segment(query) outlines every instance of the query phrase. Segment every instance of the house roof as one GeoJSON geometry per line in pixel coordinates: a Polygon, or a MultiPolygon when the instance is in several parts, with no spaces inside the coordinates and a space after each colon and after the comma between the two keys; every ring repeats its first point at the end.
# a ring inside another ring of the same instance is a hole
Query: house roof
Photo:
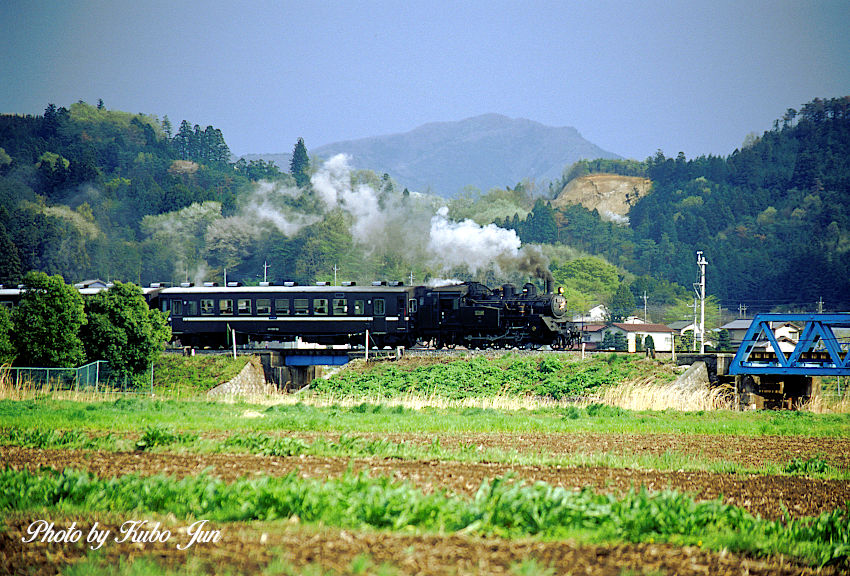
{"type": "MultiPolygon", "coordinates": [[[[721,329],[734,330],[744,330],[749,329],[754,319],[738,319],[721,326],[721,329]]],[[[772,322],[770,324],[773,329],[784,327],[790,327],[799,330],[803,329],[799,323],[793,322],[772,322]]]]}
{"type": "Polygon", "coordinates": [[[721,327],[721,329],[734,330],[745,330],[749,328],[752,322],[752,319],[736,319],[736,320],[729,322],[721,327]]]}
{"type": "Polygon", "coordinates": [[[79,289],[86,288],[106,288],[111,286],[111,283],[106,282],[99,279],[90,279],[75,284],[74,286],[79,289]]]}
{"type": "Polygon", "coordinates": [[[684,320],[680,321],[673,322],[667,325],[670,328],[674,330],[681,330],[687,327],[692,327],[694,323],[693,321],[684,320]]]}
{"type": "Polygon", "coordinates": [[[649,323],[641,324],[619,323],[615,323],[612,325],[626,332],[645,333],[649,332],[656,333],[669,333],[674,331],[667,326],[662,324],[653,324],[649,323]]]}

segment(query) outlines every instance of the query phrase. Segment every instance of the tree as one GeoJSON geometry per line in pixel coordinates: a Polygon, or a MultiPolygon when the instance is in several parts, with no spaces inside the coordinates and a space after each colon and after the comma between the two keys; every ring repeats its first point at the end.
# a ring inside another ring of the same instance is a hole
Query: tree
{"type": "Polygon", "coordinates": [[[610,330],[605,330],[601,344],[601,348],[608,350],[614,348],[614,336],[610,330]]]}
{"type": "Polygon", "coordinates": [[[170,139],[172,138],[173,127],[171,122],[167,115],[165,115],[162,120],[161,125],[163,131],[167,138],[170,139]]]}
{"type": "Polygon", "coordinates": [[[618,331],[613,335],[613,346],[614,350],[619,351],[626,351],[628,348],[628,343],[626,335],[622,332],[618,331]]]}
{"type": "Polygon", "coordinates": [[[12,318],[14,326],[12,341],[18,353],[17,363],[24,366],[69,367],[81,364],[85,358],[84,347],[79,335],[80,329],[86,322],[83,300],[76,288],[67,285],[60,275],[50,276],[42,272],[28,272],[24,278],[24,290],[19,304],[13,309],[12,318]]]}
{"type": "Polygon", "coordinates": [[[6,306],[0,305],[0,365],[10,364],[14,359],[15,354],[14,347],[11,340],[11,335],[13,331],[13,326],[10,315],[9,310],[6,306]]]}
{"type": "Polygon", "coordinates": [[[306,187],[309,183],[310,179],[310,165],[306,147],[304,143],[303,138],[299,138],[294,148],[290,168],[290,173],[296,181],[296,185],[300,188],[306,187]]]}
{"type": "Polygon", "coordinates": [[[635,303],[634,298],[629,287],[625,282],[621,282],[611,301],[610,312],[611,322],[622,322],[635,310],[635,303]]]}
{"type": "Polygon", "coordinates": [[[21,275],[21,262],[18,249],[2,223],[0,223],[0,284],[14,285],[19,282],[21,275]]]}
{"type": "Polygon", "coordinates": [[[717,351],[726,351],[732,349],[731,336],[727,329],[721,329],[718,334],[717,347],[717,351]]]}
{"type": "Polygon", "coordinates": [[[89,360],[107,360],[114,371],[126,376],[137,376],[145,372],[171,336],[171,331],[163,313],[148,306],[140,288],[136,285],[117,282],[111,289],[100,292],[86,301],[85,306],[88,322],[81,330],[89,360]]]}

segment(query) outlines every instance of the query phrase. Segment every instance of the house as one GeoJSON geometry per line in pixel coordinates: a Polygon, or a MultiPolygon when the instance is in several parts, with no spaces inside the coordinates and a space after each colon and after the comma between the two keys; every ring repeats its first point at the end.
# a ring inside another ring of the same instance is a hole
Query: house
{"type": "Polygon", "coordinates": [[[74,284],[75,288],[77,288],[81,294],[88,296],[96,294],[113,286],[112,282],[105,282],[99,279],[95,279],[91,280],[88,280],[74,284]]]}
{"type": "Polygon", "coordinates": [[[604,304],[600,304],[590,309],[586,315],[578,315],[573,317],[572,321],[576,323],[593,324],[602,324],[608,319],[608,311],[604,304]]]}
{"type": "Polygon", "coordinates": [[[647,336],[651,336],[654,343],[655,350],[659,352],[671,352],[673,344],[673,330],[662,324],[640,323],[615,323],[609,328],[612,330],[620,330],[625,333],[627,339],[629,352],[637,352],[637,346],[636,341],[639,336],[644,342],[647,336]]]}
{"type": "Polygon", "coordinates": [[[677,321],[666,325],[673,330],[677,337],[682,337],[685,333],[690,332],[692,337],[699,330],[697,324],[690,320],[685,320],[681,321],[677,321]]]}
{"type": "Polygon", "coordinates": [[[74,284],[75,288],[80,289],[100,289],[107,288],[112,286],[112,284],[103,281],[99,279],[93,279],[91,280],[87,280],[74,284]]]}
{"type": "Polygon", "coordinates": [[[585,324],[581,327],[582,333],[582,343],[586,344],[586,349],[591,350],[600,349],[604,336],[604,332],[607,326],[602,323],[591,323],[589,324],[585,324]]]}
{"type": "MultiPolygon", "coordinates": [[[[780,348],[783,352],[789,352],[793,350],[799,339],[801,327],[791,322],[770,322],[769,324],[779,344],[780,348]]],[[[732,346],[737,348],[741,344],[752,323],[752,319],[738,319],[721,326],[721,330],[724,329],[729,333],[732,346]]],[[[766,339],[755,347],[763,348],[767,351],[773,351],[772,347],[766,339]]]]}
{"type": "Polygon", "coordinates": [[[752,323],[752,319],[737,319],[720,327],[721,330],[725,329],[728,333],[733,347],[739,347],[752,323]]]}
{"type": "Polygon", "coordinates": [[[637,338],[640,337],[643,342],[647,336],[652,336],[656,352],[668,352],[672,351],[673,335],[673,330],[664,325],[647,323],[616,323],[609,325],[599,324],[587,324],[582,327],[582,342],[586,344],[588,349],[600,349],[607,330],[613,333],[619,332],[625,335],[629,352],[637,352],[637,338]]]}

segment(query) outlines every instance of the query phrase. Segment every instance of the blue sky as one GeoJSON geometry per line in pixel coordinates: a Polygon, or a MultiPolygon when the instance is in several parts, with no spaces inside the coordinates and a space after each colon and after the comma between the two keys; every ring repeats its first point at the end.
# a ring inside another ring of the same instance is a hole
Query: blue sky
{"type": "Polygon", "coordinates": [[[492,112],[558,126],[572,126],[603,149],[641,160],[661,149],[668,155],[730,154],[750,132],[761,133],[785,112],[815,98],[850,95],[850,5],[847,0],[813,1],[589,2],[378,1],[192,2],[103,1],[33,2],[5,0],[0,8],[0,113],[42,113],[48,102],[66,106],[81,99],[93,104],[101,97],[108,108],[168,117],[176,127],[182,120],[221,128],[234,154],[290,152],[298,136],[304,138],[308,149],[336,141],[407,131],[427,122],[456,120],[492,112]]]}

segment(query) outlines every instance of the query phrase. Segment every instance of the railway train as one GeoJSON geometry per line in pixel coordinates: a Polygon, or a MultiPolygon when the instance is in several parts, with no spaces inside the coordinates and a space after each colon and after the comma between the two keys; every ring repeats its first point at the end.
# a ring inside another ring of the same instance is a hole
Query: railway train
{"type": "MultiPolygon", "coordinates": [[[[149,305],[167,313],[175,343],[184,346],[217,348],[237,344],[247,346],[273,342],[301,341],[329,345],[364,345],[367,333],[372,347],[401,346],[410,347],[420,342],[448,349],[459,345],[471,348],[537,348],[548,345],[555,349],[567,349],[580,343],[580,330],[568,317],[565,297],[552,291],[551,282],[547,282],[545,293],[538,293],[535,284],[527,283],[520,289],[509,283],[492,290],[480,283],[470,282],[438,287],[407,286],[399,282],[378,282],[362,286],[349,282],[337,286],[322,283],[309,287],[288,282],[280,285],[264,282],[257,286],[243,286],[235,281],[223,286],[212,283],[197,285],[188,283],[172,287],[155,284],[143,290],[149,305]]],[[[13,305],[22,292],[20,288],[0,290],[0,302],[13,305]]],[[[82,293],[96,292],[98,288],[80,287],[82,293]]]]}

